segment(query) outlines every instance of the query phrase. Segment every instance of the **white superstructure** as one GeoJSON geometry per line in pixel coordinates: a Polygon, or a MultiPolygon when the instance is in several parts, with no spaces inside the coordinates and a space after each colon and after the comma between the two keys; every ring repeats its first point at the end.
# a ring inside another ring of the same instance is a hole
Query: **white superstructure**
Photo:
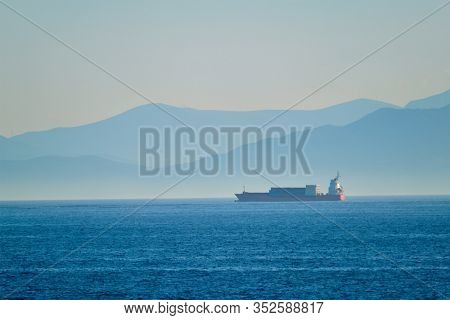
{"type": "Polygon", "coordinates": [[[340,176],[338,171],[337,174],[335,178],[331,179],[328,191],[329,196],[330,195],[340,195],[344,193],[344,189],[339,180],[340,176]]]}

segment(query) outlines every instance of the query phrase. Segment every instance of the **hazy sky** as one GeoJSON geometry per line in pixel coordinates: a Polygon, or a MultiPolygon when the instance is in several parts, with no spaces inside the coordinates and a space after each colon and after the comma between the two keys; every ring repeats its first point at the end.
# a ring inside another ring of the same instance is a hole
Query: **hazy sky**
{"type": "MultiPolygon", "coordinates": [[[[119,1],[1,0],[8,3],[156,102],[207,109],[248,110],[287,107],[327,80],[442,4],[446,0],[362,1],[248,1],[239,0],[215,1],[119,1]]],[[[0,134],[7,136],[27,131],[87,123],[111,116],[147,102],[92,66],[0,4],[0,134]]],[[[303,104],[298,108],[315,108],[361,97],[377,99],[402,105],[411,100],[450,89],[450,5],[443,10],[344,76],[303,104]]]]}

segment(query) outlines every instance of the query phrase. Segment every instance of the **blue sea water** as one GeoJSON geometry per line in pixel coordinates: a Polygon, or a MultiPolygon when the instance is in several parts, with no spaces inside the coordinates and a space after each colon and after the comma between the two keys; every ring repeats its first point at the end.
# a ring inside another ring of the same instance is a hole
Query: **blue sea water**
{"type": "Polygon", "coordinates": [[[143,207],[145,200],[108,201],[70,201],[0,202],[0,298],[6,299],[447,299],[450,295],[450,197],[352,198],[345,202],[281,203],[236,203],[232,200],[157,200],[143,207]]]}

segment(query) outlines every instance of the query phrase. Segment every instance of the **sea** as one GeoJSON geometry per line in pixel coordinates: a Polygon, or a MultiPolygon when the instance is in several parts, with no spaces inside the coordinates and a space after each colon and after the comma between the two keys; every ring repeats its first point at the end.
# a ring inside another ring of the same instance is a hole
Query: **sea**
{"type": "Polygon", "coordinates": [[[450,196],[429,197],[351,197],[345,202],[238,203],[232,199],[146,200],[46,201],[0,202],[0,299],[300,299],[448,299],[450,295],[450,196]]]}

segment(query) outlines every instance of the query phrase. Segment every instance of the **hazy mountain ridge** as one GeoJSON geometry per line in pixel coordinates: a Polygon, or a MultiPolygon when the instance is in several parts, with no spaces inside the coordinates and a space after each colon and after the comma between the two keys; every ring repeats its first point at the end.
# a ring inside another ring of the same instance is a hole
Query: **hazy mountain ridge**
{"type": "MultiPolygon", "coordinates": [[[[325,191],[328,182],[337,169],[341,171],[346,192],[351,195],[366,194],[450,194],[450,150],[447,146],[450,142],[450,106],[437,109],[380,109],[369,114],[359,120],[343,126],[335,126],[329,125],[314,129],[304,150],[313,171],[312,176],[295,175],[267,176],[280,186],[296,186],[308,183],[320,183],[325,191]]],[[[45,157],[37,159],[16,161],[0,161],[0,198],[5,199],[19,198],[25,199],[36,198],[124,198],[131,197],[146,198],[154,196],[183,177],[177,176],[166,177],[160,176],[138,177],[138,167],[97,157],[45,157]]],[[[241,191],[242,185],[247,185],[247,190],[264,191],[271,185],[259,176],[244,176],[239,168],[235,176],[226,176],[223,166],[217,176],[203,177],[197,174],[164,196],[171,197],[204,197],[225,196],[232,197],[233,192],[241,191]]],[[[274,153],[280,154],[286,151],[278,146],[274,153]]],[[[242,152],[240,148],[236,148],[235,154],[242,152]]],[[[220,159],[226,158],[224,153],[220,159]]],[[[254,144],[248,148],[255,148],[254,144]]]]}
{"type": "MultiPolygon", "coordinates": [[[[144,126],[150,126],[158,128],[182,126],[178,121],[156,107],[151,105],[143,105],[105,120],[77,127],[51,129],[46,131],[26,133],[0,141],[0,160],[21,160],[44,156],[72,156],[94,155],[116,161],[131,163],[137,163],[138,155],[138,128],[144,126]]],[[[315,110],[298,110],[294,109],[276,119],[271,125],[287,128],[293,126],[300,129],[307,124],[316,127],[329,124],[344,125],[357,120],[365,115],[382,108],[397,108],[397,106],[379,101],[366,99],[358,99],[326,108],[315,110]]],[[[207,126],[236,126],[241,127],[253,125],[260,126],[280,114],[281,110],[245,111],[226,111],[200,110],[188,108],[181,108],[160,104],[160,106],[187,124],[195,128],[207,126]]]]}
{"type": "Polygon", "coordinates": [[[439,108],[444,107],[450,104],[450,89],[448,90],[443,92],[432,96],[412,101],[405,105],[405,108],[414,109],[428,109],[439,108]]]}

